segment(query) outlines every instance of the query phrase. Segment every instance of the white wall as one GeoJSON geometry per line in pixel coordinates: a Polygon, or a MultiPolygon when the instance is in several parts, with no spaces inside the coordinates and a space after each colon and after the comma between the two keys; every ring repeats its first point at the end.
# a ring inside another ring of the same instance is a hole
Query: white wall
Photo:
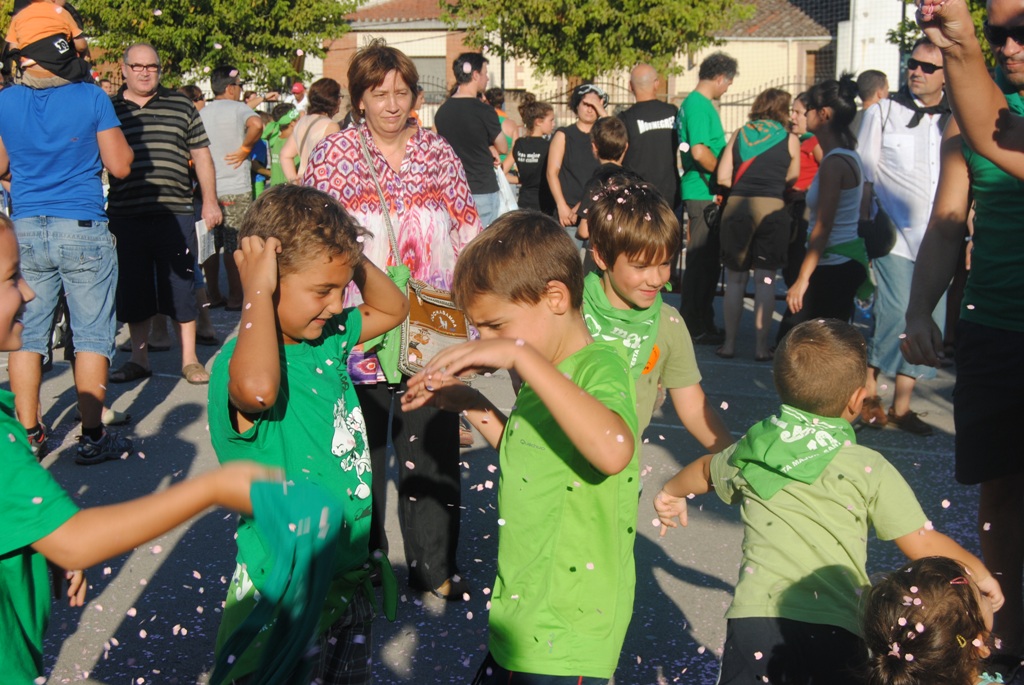
{"type": "MultiPolygon", "coordinates": [[[[849,21],[841,22],[838,27],[837,54],[837,74],[847,70],[857,74],[868,69],[877,69],[889,76],[890,88],[894,90],[899,86],[900,67],[898,47],[886,41],[886,32],[897,27],[902,15],[903,0],[851,0],[851,17],[849,21]]],[[[913,17],[914,5],[908,5],[907,16],[913,17]]]]}

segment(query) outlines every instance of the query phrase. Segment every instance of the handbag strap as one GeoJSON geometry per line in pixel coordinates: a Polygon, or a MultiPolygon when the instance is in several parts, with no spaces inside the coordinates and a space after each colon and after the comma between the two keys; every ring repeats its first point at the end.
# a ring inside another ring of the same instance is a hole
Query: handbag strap
{"type": "Polygon", "coordinates": [[[389,206],[386,200],[380,183],[377,177],[377,172],[371,156],[362,130],[358,129],[358,135],[364,159],[367,164],[378,195],[393,257],[397,266],[399,261],[396,237],[391,223],[389,206]]]}

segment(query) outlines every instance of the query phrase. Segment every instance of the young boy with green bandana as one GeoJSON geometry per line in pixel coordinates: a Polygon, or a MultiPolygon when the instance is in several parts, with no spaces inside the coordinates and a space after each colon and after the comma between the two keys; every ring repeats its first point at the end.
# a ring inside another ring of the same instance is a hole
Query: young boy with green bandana
{"type": "Polygon", "coordinates": [[[841,685],[861,683],[867,652],[861,637],[859,609],[861,593],[870,586],[866,570],[868,526],[874,527],[878,539],[892,540],[910,560],[934,555],[952,558],[967,566],[982,592],[997,609],[1004,601],[998,584],[979,559],[931,527],[907,482],[881,454],[858,445],[850,421],[858,415],[865,396],[866,346],[860,334],[847,323],[832,319],[807,321],[792,329],[779,345],[774,358],[775,385],[783,404],[778,413],[753,426],[735,446],[691,463],[665,484],[653,501],[663,528],[687,524],[687,498],[713,489],[728,504],[740,504],[744,526],[743,557],[732,603],[726,613],[728,623],[719,684],[818,682],[841,685]]]}
{"type": "MultiPolygon", "coordinates": [[[[233,254],[241,277],[244,299],[238,337],[225,345],[212,370],[208,406],[211,441],[222,464],[244,458],[284,469],[286,480],[318,486],[343,506],[340,541],[334,550],[332,581],[320,610],[312,680],[358,684],[371,681],[371,605],[369,536],[372,486],[365,423],[346,364],[350,349],[399,325],[408,313],[408,300],[386,275],[363,256],[361,240],[366,233],[333,198],[313,188],[283,184],[269,188],[252,205],[241,223],[239,249],[233,254]],[[342,297],[350,282],[358,287],[365,303],[356,308],[342,308],[342,297]]],[[[224,653],[230,638],[251,623],[247,617],[260,610],[259,600],[275,573],[274,541],[267,538],[258,521],[243,515],[237,531],[237,566],[230,584],[217,641],[217,654],[233,667],[227,678],[239,682],[251,676],[259,683],[261,663],[282,645],[268,645],[273,619],[240,654],[224,653]]],[[[393,580],[385,561],[382,567],[385,580],[393,580]]]]}
{"type": "Polygon", "coordinates": [[[678,312],[662,301],[660,291],[670,278],[670,262],[679,249],[680,235],[679,224],[672,210],[652,185],[642,183],[610,186],[599,193],[587,216],[594,260],[601,272],[586,275],[584,291],[584,318],[594,339],[615,342],[626,353],[636,387],[639,436],[646,429],[656,408],[659,386],[666,390],[683,425],[707,449],[716,453],[735,442],[717,412],[710,407],[700,383],[701,379],[689,333],[678,312]]]}
{"type": "Polygon", "coordinates": [[[573,241],[553,219],[533,210],[505,213],[463,250],[454,272],[453,295],[480,333],[480,340],[449,348],[429,361],[425,369],[410,380],[402,402],[406,412],[430,403],[448,411],[463,412],[499,455],[498,511],[500,530],[496,579],[491,599],[489,652],[473,684],[541,683],[548,685],[592,685],[607,682],[615,670],[632,612],[635,582],[633,551],[639,489],[634,385],[617,345],[592,340],[581,315],[583,282],[581,261],[573,241]],[[460,383],[457,376],[467,370],[513,369],[524,382],[507,420],[481,393],[460,383]]]}

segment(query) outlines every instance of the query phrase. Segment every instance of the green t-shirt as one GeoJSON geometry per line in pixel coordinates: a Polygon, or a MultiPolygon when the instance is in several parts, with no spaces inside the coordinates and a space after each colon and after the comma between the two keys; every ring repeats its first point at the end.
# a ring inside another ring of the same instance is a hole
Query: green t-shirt
{"type": "MultiPolygon", "coordinates": [[[[1019,296],[1024,290],[1024,183],[1007,174],[986,159],[976,154],[964,142],[962,149],[970,171],[971,183],[975,204],[973,247],[970,270],[961,307],[961,315],[963,319],[999,329],[1024,332],[1024,300],[1019,296]]],[[[1010,110],[1017,115],[1024,114],[1024,102],[1019,94],[1006,94],[1010,110]]]]}
{"type": "MultiPolygon", "coordinates": [[[[281,375],[280,388],[275,405],[258,416],[253,427],[239,435],[230,422],[228,387],[230,361],[238,338],[226,343],[213,368],[209,388],[209,419],[211,439],[220,463],[246,459],[284,469],[286,480],[311,482],[344,503],[343,527],[335,557],[335,582],[328,593],[319,629],[324,630],[341,617],[357,584],[340,576],[365,566],[369,558],[368,541],[371,512],[371,471],[364,418],[347,367],[348,351],[357,344],[361,329],[360,310],[352,308],[331,319],[319,340],[280,346],[281,375]]],[[[237,532],[238,566],[232,579],[218,637],[218,648],[251,610],[253,601],[274,562],[256,525],[247,517],[241,516],[237,532]]],[[[258,662],[266,630],[238,660],[230,677],[236,678],[250,671],[258,662]]]]}
{"type": "MultiPolygon", "coordinates": [[[[523,384],[499,445],[500,474],[497,509],[504,522],[499,531],[498,568],[489,620],[491,654],[506,669],[544,675],[579,675],[609,679],[615,669],[632,612],[635,582],[633,551],[639,494],[638,449],[624,471],[611,477],[600,473],[575,449],[529,384],[523,384]]],[[[634,384],[625,360],[611,343],[594,342],[563,361],[557,369],[623,419],[632,431],[636,428],[634,384]]]]}
{"type": "Polygon", "coordinates": [[[843,446],[814,483],[790,482],[767,501],[756,496],[738,469],[728,463],[735,445],[712,457],[711,478],[718,496],[728,504],[740,504],[744,527],[743,558],[732,603],[725,618],[778,617],[810,623],[838,626],[860,636],[859,611],[861,593],[870,586],[866,571],[868,527],[873,527],[879,539],[892,540],[924,527],[926,518],[913,492],[901,475],[881,454],[860,445],[843,446]]]}
{"type": "MultiPolygon", "coordinates": [[[[269,146],[271,158],[270,163],[271,174],[270,181],[270,185],[282,185],[287,184],[287,179],[283,171],[281,164],[281,151],[288,139],[277,135],[269,146]]],[[[299,158],[295,158],[297,168],[299,158]]]]}
{"type": "MultiPolygon", "coordinates": [[[[660,309],[652,315],[659,317],[653,349],[636,384],[638,435],[642,435],[650,423],[656,402],[659,382],[666,389],[684,388],[700,383],[701,379],[690,335],[678,311],[668,304],[662,303],[660,309]]],[[[585,320],[594,339],[616,342],[628,351],[639,347],[640,341],[622,337],[608,331],[596,330],[599,325],[593,317],[587,316],[587,307],[584,303],[585,320]]]]}
{"type": "Polygon", "coordinates": [[[676,126],[680,143],[686,143],[691,147],[681,154],[683,173],[681,182],[682,200],[691,200],[706,201],[714,199],[709,187],[713,172],[705,172],[693,158],[691,150],[693,145],[702,144],[708,147],[717,158],[726,145],[726,139],[719,115],[711,100],[694,90],[684,100],[677,115],[676,126]]]}
{"type": "Polygon", "coordinates": [[[38,462],[31,451],[25,430],[14,416],[14,393],[0,390],[0,434],[3,438],[2,473],[4,485],[0,490],[0,509],[3,513],[4,525],[0,527],[0,631],[5,637],[5,646],[0,651],[0,672],[3,682],[15,685],[31,685],[43,672],[42,646],[50,611],[50,581],[45,558],[29,546],[52,533],[77,513],[78,508],[63,489],[38,462]]]}

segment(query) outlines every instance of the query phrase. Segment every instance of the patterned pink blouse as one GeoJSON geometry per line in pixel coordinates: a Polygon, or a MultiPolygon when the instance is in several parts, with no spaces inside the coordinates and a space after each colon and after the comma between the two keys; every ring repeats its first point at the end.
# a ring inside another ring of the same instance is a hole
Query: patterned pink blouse
{"type": "MultiPolygon", "coordinates": [[[[366,125],[362,123],[325,137],[312,151],[302,182],[334,196],[359,223],[372,233],[364,242],[364,254],[380,268],[394,264],[380,202],[373,178],[376,173],[386,199],[402,262],[410,268],[411,276],[439,288],[450,289],[456,260],[461,249],[480,232],[482,228],[462,164],[446,141],[434,132],[419,127],[408,142],[400,171],[394,172],[376,145],[366,125]],[[359,131],[365,136],[374,168],[368,170],[359,142],[359,131]]],[[[357,304],[362,300],[352,286],[346,296],[346,306],[357,304]]]]}

